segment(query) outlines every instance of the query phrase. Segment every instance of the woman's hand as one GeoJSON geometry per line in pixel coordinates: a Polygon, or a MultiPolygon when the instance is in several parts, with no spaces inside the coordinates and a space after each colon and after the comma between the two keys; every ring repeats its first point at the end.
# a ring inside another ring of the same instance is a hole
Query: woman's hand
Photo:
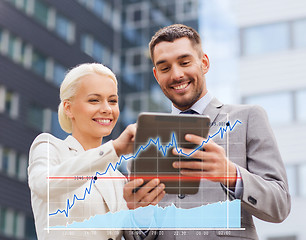
{"type": "Polygon", "coordinates": [[[113,145],[118,156],[125,155],[123,154],[128,154],[133,152],[134,143],[136,131],[136,122],[135,124],[131,124],[127,126],[127,127],[121,134],[118,138],[113,141],[113,145]]]}

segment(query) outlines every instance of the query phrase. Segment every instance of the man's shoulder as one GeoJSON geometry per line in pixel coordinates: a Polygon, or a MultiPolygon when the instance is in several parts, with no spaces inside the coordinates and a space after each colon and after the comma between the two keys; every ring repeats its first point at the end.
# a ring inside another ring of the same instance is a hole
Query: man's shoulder
{"type": "Polygon", "coordinates": [[[241,113],[256,114],[265,114],[265,111],[261,106],[257,105],[239,104],[224,104],[222,108],[224,111],[241,113]]]}

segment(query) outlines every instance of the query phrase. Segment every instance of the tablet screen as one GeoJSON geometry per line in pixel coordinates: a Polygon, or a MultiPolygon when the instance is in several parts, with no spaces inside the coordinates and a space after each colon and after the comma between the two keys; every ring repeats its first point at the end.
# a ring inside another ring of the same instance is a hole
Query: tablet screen
{"type": "Polygon", "coordinates": [[[177,194],[194,194],[198,192],[200,178],[196,179],[189,179],[180,174],[179,169],[172,168],[172,163],[175,161],[186,161],[195,160],[188,156],[177,156],[172,154],[172,148],[188,148],[193,149],[200,147],[186,141],[184,137],[188,133],[197,135],[202,137],[207,138],[210,125],[210,120],[207,116],[191,114],[183,114],[179,115],[160,113],[143,113],[139,115],[137,123],[137,129],[134,148],[135,157],[131,165],[131,172],[130,176],[134,178],[143,178],[147,183],[150,179],[157,178],[166,185],[165,191],[168,193],[177,194]]]}

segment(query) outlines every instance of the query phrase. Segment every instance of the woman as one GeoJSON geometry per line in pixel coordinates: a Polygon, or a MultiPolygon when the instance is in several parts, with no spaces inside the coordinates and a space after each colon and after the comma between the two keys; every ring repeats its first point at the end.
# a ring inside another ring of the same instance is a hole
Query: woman
{"type": "Polygon", "coordinates": [[[45,230],[51,226],[64,226],[75,221],[83,221],[95,215],[127,209],[126,203],[123,198],[123,187],[125,180],[123,176],[119,171],[110,169],[105,173],[110,162],[114,167],[120,155],[132,152],[135,130],[135,125],[131,125],[115,140],[101,145],[103,137],[111,133],[119,116],[117,88],[117,80],[111,70],[101,64],[82,64],[68,72],[60,88],[60,103],[58,113],[60,125],[64,131],[71,134],[65,140],[61,140],[47,133],[40,134],[32,144],[29,155],[29,166],[28,171],[32,205],[38,239],[121,239],[121,231],[71,231],[45,230]],[[51,179],[55,176],[68,176],[75,177],[75,179],[51,179]],[[96,181],[91,179],[96,176],[96,172],[102,173],[96,181]],[[106,176],[110,177],[115,176],[116,180],[101,178],[106,176]]]}

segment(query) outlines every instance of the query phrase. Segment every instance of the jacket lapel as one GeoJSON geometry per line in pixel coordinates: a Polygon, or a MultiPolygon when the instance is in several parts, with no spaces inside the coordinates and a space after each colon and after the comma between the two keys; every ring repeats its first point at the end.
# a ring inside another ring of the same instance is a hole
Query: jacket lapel
{"type": "Polygon", "coordinates": [[[203,115],[206,115],[210,117],[211,123],[214,122],[217,116],[221,110],[221,109],[223,105],[219,100],[214,97],[209,104],[208,104],[203,113],[203,115]]]}
{"type": "Polygon", "coordinates": [[[101,177],[107,177],[108,179],[99,178],[95,183],[94,186],[95,188],[100,194],[103,198],[105,203],[110,211],[110,212],[114,212],[118,209],[116,209],[117,205],[116,193],[114,192],[116,191],[115,187],[113,183],[114,180],[110,179],[109,178],[113,176],[113,174],[112,169],[105,174],[101,177]]]}
{"type": "MultiPolygon", "coordinates": [[[[98,191],[107,206],[111,212],[115,212],[118,204],[116,202],[116,189],[113,182],[115,180],[107,179],[98,179],[93,185],[94,189],[98,191]]],[[[64,141],[67,146],[69,150],[74,152],[74,155],[77,155],[85,151],[82,146],[73,136],[69,135],[64,141]]],[[[114,171],[110,170],[105,174],[101,176],[109,177],[117,175],[114,171]]],[[[101,161],[105,161],[108,159],[104,159],[101,161]]],[[[91,173],[94,175],[96,172],[91,173]]]]}

